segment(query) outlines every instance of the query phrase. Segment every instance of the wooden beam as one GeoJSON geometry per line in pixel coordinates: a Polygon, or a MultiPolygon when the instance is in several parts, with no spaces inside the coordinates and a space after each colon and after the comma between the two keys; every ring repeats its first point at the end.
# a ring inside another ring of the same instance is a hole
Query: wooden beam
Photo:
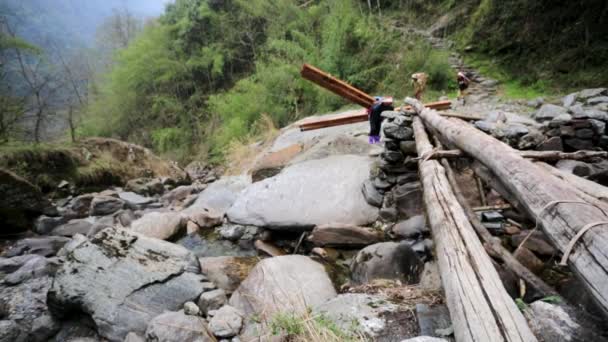
{"type": "Polygon", "coordinates": [[[526,210],[530,217],[534,218],[543,229],[552,244],[564,254],[574,244],[573,251],[568,257],[569,264],[589,292],[607,316],[608,314],[608,227],[608,214],[600,207],[590,202],[573,186],[554,177],[541,167],[522,157],[511,147],[457,119],[445,119],[433,110],[425,109],[420,102],[412,99],[408,101],[416,110],[421,119],[440,134],[445,139],[470,156],[476,159],[493,172],[502,182],[509,193],[513,195],[526,210]]]}
{"type": "MultiPolygon", "coordinates": [[[[579,150],[581,151],[571,152],[571,153],[559,151],[516,151],[521,157],[531,159],[546,161],[556,161],[565,159],[574,160],[581,160],[604,159],[608,158],[608,151],[589,151],[579,150]]],[[[429,158],[433,159],[466,157],[466,154],[459,149],[449,150],[434,151],[429,158]]],[[[439,115],[445,116],[443,113],[439,115]]]]}
{"type": "MultiPolygon", "coordinates": [[[[437,256],[447,303],[453,324],[456,341],[476,341],[480,342],[497,341],[536,341],[522,314],[507,293],[491,261],[453,192],[443,168],[438,161],[419,159],[419,168],[423,189],[423,198],[429,222],[436,244],[437,256]]],[[[423,155],[433,150],[420,118],[415,116],[413,126],[418,154],[423,155]]]]}
{"type": "Polygon", "coordinates": [[[340,96],[348,99],[352,102],[356,103],[366,108],[371,106],[374,102],[374,98],[362,91],[341,80],[340,80],[325,72],[315,67],[308,64],[304,64],[301,70],[302,77],[311,81],[331,91],[340,96]]]}

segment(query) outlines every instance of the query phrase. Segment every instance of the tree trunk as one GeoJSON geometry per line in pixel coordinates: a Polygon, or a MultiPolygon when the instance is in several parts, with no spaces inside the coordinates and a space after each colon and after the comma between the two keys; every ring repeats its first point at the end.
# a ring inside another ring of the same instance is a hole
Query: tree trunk
{"type": "MultiPolygon", "coordinates": [[[[519,155],[525,158],[546,161],[556,161],[565,159],[574,160],[587,160],[601,158],[608,158],[608,151],[588,151],[580,150],[582,151],[571,152],[571,153],[559,151],[518,151],[519,155]]],[[[448,150],[434,151],[430,157],[431,158],[453,158],[464,157],[467,155],[458,149],[456,150],[448,150]]],[[[450,117],[444,113],[441,113],[443,117],[450,117]]]]}
{"type": "Polygon", "coordinates": [[[547,171],[522,157],[511,147],[480,131],[460,120],[443,118],[434,111],[426,109],[417,101],[410,100],[424,122],[468,155],[478,160],[495,174],[503,183],[507,191],[517,199],[531,217],[535,218],[547,235],[553,245],[563,253],[579,231],[583,232],[569,257],[570,265],[602,309],[608,315],[608,248],[608,216],[603,209],[591,203],[573,186],[554,177],[547,171]]]}
{"type": "Polygon", "coordinates": [[[567,182],[589,195],[603,201],[608,205],[608,188],[597,183],[575,175],[573,174],[562,171],[547,164],[539,162],[540,163],[535,163],[548,171],[555,176],[567,182]]]}
{"type": "MultiPolygon", "coordinates": [[[[430,226],[435,240],[438,260],[443,285],[457,341],[497,342],[502,341],[536,341],[523,316],[506,291],[490,259],[453,193],[443,168],[438,161],[420,159],[419,170],[423,186],[423,198],[430,226]]],[[[413,125],[418,154],[423,155],[433,149],[420,119],[415,116],[413,125]]]]}

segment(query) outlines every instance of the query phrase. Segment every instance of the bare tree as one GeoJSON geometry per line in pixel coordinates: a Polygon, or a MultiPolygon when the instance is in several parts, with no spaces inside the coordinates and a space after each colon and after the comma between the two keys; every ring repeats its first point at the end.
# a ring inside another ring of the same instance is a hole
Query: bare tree
{"type": "MultiPolygon", "coordinates": [[[[105,54],[104,59],[109,59],[114,52],[115,51],[126,48],[133,40],[142,29],[143,25],[142,21],[135,16],[125,7],[113,10],[113,14],[103,22],[97,31],[97,45],[103,52],[105,54]]],[[[110,60],[104,61],[105,66],[109,66],[110,60]]]]}

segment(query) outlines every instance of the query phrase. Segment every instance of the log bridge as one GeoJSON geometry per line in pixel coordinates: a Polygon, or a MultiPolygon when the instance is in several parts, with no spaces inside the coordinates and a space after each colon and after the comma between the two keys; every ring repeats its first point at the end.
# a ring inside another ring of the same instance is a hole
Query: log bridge
{"type": "MultiPolygon", "coordinates": [[[[474,171],[497,191],[515,208],[527,214],[546,235],[552,244],[562,255],[562,264],[570,267],[604,313],[608,317],[608,188],[570,174],[563,173],[543,162],[564,159],[582,159],[607,158],[607,152],[583,151],[568,153],[553,151],[518,151],[467,123],[467,119],[481,119],[462,115],[442,116],[436,109],[446,109],[446,104],[423,104],[414,99],[406,99],[407,109],[416,113],[413,124],[425,210],[436,245],[436,252],[443,286],[457,341],[537,341],[526,320],[504,288],[490,257],[498,259],[529,285],[544,295],[555,295],[555,291],[515,259],[484,227],[464,198],[449,163],[450,159],[464,157],[472,159],[474,171]],[[431,143],[427,130],[433,133],[435,144],[431,143]],[[443,150],[443,144],[450,146],[453,150],[443,150]]],[[[366,107],[373,103],[373,97],[313,67],[305,65],[302,70],[302,76],[351,101],[366,107]]],[[[309,121],[299,124],[302,130],[316,129],[366,120],[367,116],[359,113],[355,115],[309,121]]]]}

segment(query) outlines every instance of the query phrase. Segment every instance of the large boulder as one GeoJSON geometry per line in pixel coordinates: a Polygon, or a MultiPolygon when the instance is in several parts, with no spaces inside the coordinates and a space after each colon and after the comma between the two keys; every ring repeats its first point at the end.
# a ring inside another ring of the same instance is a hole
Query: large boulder
{"type": "Polygon", "coordinates": [[[91,202],[91,208],[90,213],[94,216],[103,216],[112,214],[116,212],[124,207],[125,203],[122,199],[111,196],[95,196],[91,202]]]}
{"type": "Polygon", "coordinates": [[[164,311],[180,309],[185,302],[194,300],[204,291],[203,276],[197,273],[199,269],[197,260],[189,251],[177,245],[122,229],[109,228],[102,231],[89,241],[85,241],[69,252],[66,257],[67,260],[58,271],[52,286],[48,293],[48,305],[56,317],[66,317],[76,312],[86,312],[95,321],[99,334],[110,341],[122,341],[129,332],[143,334],[149,322],[164,311]]]}
{"type": "Polygon", "coordinates": [[[308,257],[300,255],[289,255],[265,259],[257,264],[246,279],[233,294],[228,304],[243,312],[246,316],[257,315],[262,319],[271,319],[275,313],[288,313],[301,314],[306,312],[307,308],[313,308],[336,296],[336,292],[323,266],[308,257]]]}
{"type": "Polygon", "coordinates": [[[201,192],[195,202],[189,207],[182,212],[186,215],[194,215],[203,212],[211,212],[221,217],[233,204],[236,200],[239,194],[244,189],[251,183],[251,179],[246,176],[234,176],[230,177],[224,177],[208,186],[205,190],[201,192]]]}
{"type": "Polygon", "coordinates": [[[51,232],[51,235],[64,236],[71,237],[76,234],[80,234],[87,235],[94,225],[93,220],[89,219],[74,219],[53,229],[51,232]]]}
{"type": "Polygon", "coordinates": [[[47,257],[54,256],[70,239],[66,237],[56,236],[50,236],[46,237],[42,237],[28,238],[20,240],[5,253],[6,257],[10,257],[27,254],[35,254],[47,257]]]}
{"type": "Polygon", "coordinates": [[[257,257],[245,257],[223,256],[217,257],[209,257],[199,258],[199,261],[202,273],[219,288],[229,293],[231,293],[236,290],[242,281],[246,279],[250,272],[260,259],[257,257]]]}
{"type": "Polygon", "coordinates": [[[361,184],[368,178],[370,170],[370,160],[366,157],[343,155],[304,162],[287,167],[277,176],[253,184],[243,191],[232,207],[228,210],[227,215],[231,222],[248,225],[263,226],[278,229],[307,229],[319,224],[334,223],[365,225],[377,219],[378,210],[367,203],[361,191],[361,184]]]}
{"type": "Polygon", "coordinates": [[[415,284],[419,282],[420,276],[424,265],[414,250],[405,242],[400,243],[394,242],[384,242],[369,246],[361,250],[352,261],[351,268],[351,277],[354,284],[364,284],[376,279],[391,279],[398,280],[406,284],[415,284]]]}
{"type": "Polygon", "coordinates": [[[255,182],[274,176],[280,172],[295,156],[302,152],[303,148],[303,144],[294,144],[280,150],[269,153],[257,160],[251,171],[252,181],[255,182]]]}
{"type": "Polygon", "coordinates": [[[181,214],[176,212],[150,212],[131,223],[131,229],[136,232],[146,236],[164,240],[168,239],[172,237],[185,227],[185,221],[181,214]]]}
{"type": "Polygon", "coordinates": [[[23,232],[33,228],[34,219],[42,213],[54,214],[50,203],[44,197],[38,188],[24,179],[9,171],[0,169],[0,207],[0,221],[3,225],[0,229],[0,233],[4,235],[23,232]]]}
{"type": "Polygon", "coordinates": [[[242,327],[243,323],[243,314],[238,310],[228,305],[225,305],[217,311],[213,317],[209,322],[209,329],[213,334],[219,338],[228,338],[236,336],[240,331],[242,327]]]}
{"type": "Polygon", "coordinates": [[[187,315],[182,311],[177,312],[166,312],[157,316],[151,320],[146,330],[145,336],[147,341],[164,342],[215,342],[215,340],[208,331],[207,325],[204,319],[196,316],[187,315]]]}
{"type": "Polygon", "coordinates": [[[307,239],[316,246],[337,247],[358,247],[365,246],[379,242],[383,240],[383,234],[379,231],[372,228],[355,226],[354,225],[332,224],[316,226],[307,239]]]}

